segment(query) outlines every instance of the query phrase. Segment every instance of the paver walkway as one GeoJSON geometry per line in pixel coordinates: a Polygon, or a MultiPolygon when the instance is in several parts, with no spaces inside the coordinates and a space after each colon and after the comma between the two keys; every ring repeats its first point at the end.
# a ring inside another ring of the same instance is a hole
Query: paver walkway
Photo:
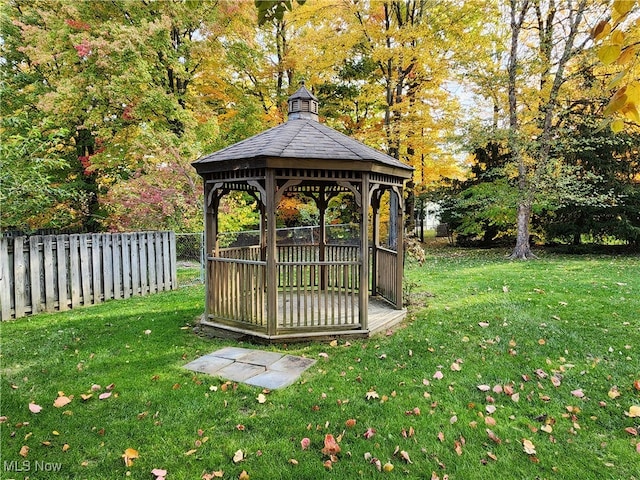
{"type": "Polygon", "coordinates": [[[219,376],[225,379],[270,389],[284,388],[295,382],[303,372],[314,364],[315,360],[303,357],[288,355],[272,352],[235,347],[227,347],[201,357],[187,364],[183,367],[193,371],[219,376]]]}

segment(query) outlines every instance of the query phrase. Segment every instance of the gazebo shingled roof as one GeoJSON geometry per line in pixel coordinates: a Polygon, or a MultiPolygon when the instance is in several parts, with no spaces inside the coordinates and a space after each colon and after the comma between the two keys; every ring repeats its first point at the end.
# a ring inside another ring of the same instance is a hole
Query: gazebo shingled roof
{"type": "Polygon", "coordinates": [[[205,236],[207,264],[206,284],[207,306],[199,327],[216,335],[244,337],[273,341],[354,335],[366,336],[404,318],[402,299],[403,231],[402,191],[404,182],[412,176],[412,167],[318,122],[318,100],[303,84],[289,99],[289,117],[287,122],[199,159],[192,164],[205,181],[205,236]],[[260,244],[255,246],[220,248],[218,241],[218,208],[221,198],[232,190],[247,190],[257,199],[261,215],[260,244]],[[278,203],[286,191],[303,191],[315,201],[320,213],[319,235],[311,245],[280,245],[276,231],[276,212],[278,203]],[[332,245],[325,232],[325,213],[329,200],[342,192],[353,195],[359,207],[359,241],[357,245],[332,245]],[[400,205],[395,212],[394,245],[382,245],[379,234],[381,198],[386,191],[400,205]],[[367,238],[372,231],[372,242],[367,238]]]}
{"type": "MultiPolygon", "coordinates": [[[[202,157],[193,164],[199,172],[217,171],[225,165],[215,165],[220,162],[282,158],[304,160],[362,161],[362,169],[371,170],[371,165],[384,165],[398,170],[397,174],[409,179],[413,168],[386,154],[376,150],[354,139],[318,122],[317,115],[310,114],[306,115],[290,110],[288,121],[216,152],[202,157]]],[[[317,101],[304,85],[289,98],[289,105],[298,98],[308,98],[317,101]]]]}
{"type": "Polygon", "coordinates": [[[305,119],[294,119],[199,159],[194,164],[199,170],[206,171],[205,164],[228,161],[233,161],[266,158],[288,158],[318,160],[351,160],[367,162],[373,162],[411,172],[411,168],[392,157],[367,146],[362,143],[316,121],[305,119]]]}

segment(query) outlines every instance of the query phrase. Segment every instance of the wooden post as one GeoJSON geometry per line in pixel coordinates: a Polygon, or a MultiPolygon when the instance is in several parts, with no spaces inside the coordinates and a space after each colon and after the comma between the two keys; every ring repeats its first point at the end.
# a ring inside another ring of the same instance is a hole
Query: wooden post
{"type": "Polygon", "coordinates": [[[266,173],[266,210],[265,214],[267,226],[266,245],[266,250],[267,304],[266,312],[267,314],[267,335],[271,336],[277,334],[278,308],[277,302],[278,288],[278,270],[276,236],[276,206],[275,202],[276,186],[275,171],[269,168],[266,173]]]}
{"type": "Polygon", "coordinates": [[[371,293],[375,296],[378,292],[378,277],[379,273],[378,258],[378,248],[380,245],[380,200],[383,192],[379,189],[380,185],[375,185],[372,189],[371,195],[372,215],[372,259],[370,276],[371,274],[371,293]]]}
{"type": "Polygon", "coordinates": [[[369,264],[368,257],[369,253],[368,238],[368,232],[369,222],[368,213],[370,202],[370,195],[369,190],[370,186],[369,179],[369,173],[363,173],[361,188],[361,214],[360,237],[360,275],[359,298],[359,318],[362,330],[368,330],[368,311],[369,289],[369,264]]]}
{"type": "Polygon", "coordinates": [[[177,271],[177,253],[176,236],[174,231],[169,232],[169,252],[170,270],[171,286],[171,290],[175,290],[178,288],[177,271]]]}
{"type": "Polygon", "coordinates": [[[213,291],[214,284],[211,277],[212,273],[213,265],[209,257],[215,254],[214,249],[217,244],[218,216],[217,202],[213,198],[216,194],[211,184],[205,182],[204,203],[204,214],[205,236],[204,241],[205,280],[205,320],[209,315],[213,314],[213,291]]]}
{"type": "MultiPolygon", "coordinates": [[[[321,185],[316,205],[319,211],[319,255],[318,260],[323,263],[326,259],[326,248],[327,244],[325,223],[326,221],[325,217],[327,205],[328,203],[326,199],[325,186],[321,185]]],[[[326,265],[321,265],[319,275],[319,289],[324,291],[327,287],[327,270],[326,265]]]]}
{"type": "Polygon", "coordinates": [[[398,217],[396,226],[397,230],[397,241],[396,272],[396,283],[395,287],[396,291],[396,309],[403,309],[403,278],[404,256],[404,205],[402,192],[402,188],[394,188],[393,191],[398,197],[398,210],[397,208],[398,217]]]}

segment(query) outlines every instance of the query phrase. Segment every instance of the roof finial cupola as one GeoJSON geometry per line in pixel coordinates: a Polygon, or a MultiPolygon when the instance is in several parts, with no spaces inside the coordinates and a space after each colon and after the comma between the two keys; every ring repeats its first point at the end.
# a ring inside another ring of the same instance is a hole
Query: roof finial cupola
{"type": "Polygon", "coordinates": [[[292,95],[288,98],[288,120],[299,119],[306,119],[318,121],[318,100],[305,86],[303,81],[301,87],[292,95]]]}

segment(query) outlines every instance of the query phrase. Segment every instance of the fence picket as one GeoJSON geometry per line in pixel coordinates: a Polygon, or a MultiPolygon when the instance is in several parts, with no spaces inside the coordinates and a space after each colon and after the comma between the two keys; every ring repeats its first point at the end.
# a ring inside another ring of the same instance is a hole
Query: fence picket
{"type": "MultiPolygon", "coordinates": [[[[156,273],[157,291],[163,290],[164,288],[163,266],[162,262],[157,262],[156,260],[155,265],[156,273]]],[[[155,236],[155,243],[156,241],[155,248],[156,258],[158,258],[162,251],[162,234],[156,231],[155,236]]]]}
{"type": "Polygon", "coordinates": [[[11,292],[11,285],[9,268],[10,264],[9,253],[9,239],[5,238],[0,238],[0,311],[3,319],[11,318],[11,301],[12,297],[11,292]]]}
{"type": "Polygon", "coordinates": [[[81,280],[79,252],[79,235],[75,234],[69,235],[69,254],[70,262],[69,269],[71,288],[71,307],[74,308],[80,305],[81,289],[81,280]]]}
{"type": "Polygon", "coordinates": [[[58,307],[60,311],[68,310],[69,306],[69,300],[67,277],[67,260],[68,256],[66,252],[66,240],[67,236],[63,235],[56,236],[56,258],[58,294],[57,296],[58,300],[58,307]]]}
{"type": "Polygon", "coordinates": [[[91,237],[91,249],[92,269],[93,279],[92,277],[93,295],[93,304],[98,304],[102,302],[102,293],[103,287],[102,283],[101,252],[101,235],[97,234],[93,234],[91,237]]]}
{"type": "Polygon", "coordinates": [[[50,312],[55,310],[56,294],[56,280],[55,259],[53,251],[54,237],[52,236],[44,236],[43,241],[43,247],[44,273],[45,277],[44,282],[45,310],[50,312]]]}
{"type": "Polygon", "coordinates": [[[87,234],[35,236],[31,237],[0,237],[0,321],[44,311],[66,310],[82,305],[96,304],[108,299],[134,296],[177,288],[176,239],[174,232],[144,232],[137,234],[87,234]]]}
{"type": "Polygon", "coordinates": [[[147,235],[147,262],[146,269],[148,269],[149,281],[149,293],[155,293],[156,289],[157,281],[156,269],[153,261],[155,258],[155,234],[150,231],[147,235]]]}
{"type": "Polygon", "coordinates": [[[106,235],[102,235],[102,252],[103,270],[104,300],[114,298],[113,281],[113,266],[112,243],[112,235],[106,235]]]}
{"type": "Polygon", "coordinates": [[[89,254],[88,239],[91,238],[87,235],[82,235],[79,237],[80,245],[80,273],[82,297],[82,301],[83,305],[88,305],[92,304],[91,293],[92,290],[91,285],[91,263],[89,254]]]}
{"type": "Polygon", "coordinates": [[[24,237],[16,237],[14,244],[14,293],[15,297],[14,301],[15,307],[16,317],[26,315],[26,302],[26,280],[25,276],[26,270],[26,266],[24,256],[24,237]]]}
{"type": "Polygon", "coordinates": [[[119,299],[122,297],[122,264],[121,241],[121,234],[113,234],[112,237],[113,281],[114,290],[113,299],[119,299]]]}
{"type": "Polygon", "coordinates": [[[140,277],[138,247],[138,235],[134,233],[130,235],[131,271],[131,295],[136,296],[140,294],[140,277]]]}
{"type": "Polygon", "coordinates": [[[140,233],[139,236],[140,244],[139,269],[140,273],[141,289],[141,294],[142,296],[146,295],[149,291],[149,279],[147,267],[148,233],[140,233]]]}
{"type": "Polygon", "coordinates": [[[38,236],[32,236],[29,240],[29,263],[30,267],[29,269],[30,279],[29,279],[31,295],[31,313],[34,314],[38,313],[41,309],[41,276],[42,262],[40,261],[39,248],[39,244],[42,238],[38,236]]]}
{"type": "Polygon", "coordinates": [[[131,265],[130,244],[130,240],[131,236],[128,234],[122,234],[121,237],[122,249],[121,247],[122,255],[122,276],[123,294],[123,298],[129,298],[131,294],[131,265]]]}

